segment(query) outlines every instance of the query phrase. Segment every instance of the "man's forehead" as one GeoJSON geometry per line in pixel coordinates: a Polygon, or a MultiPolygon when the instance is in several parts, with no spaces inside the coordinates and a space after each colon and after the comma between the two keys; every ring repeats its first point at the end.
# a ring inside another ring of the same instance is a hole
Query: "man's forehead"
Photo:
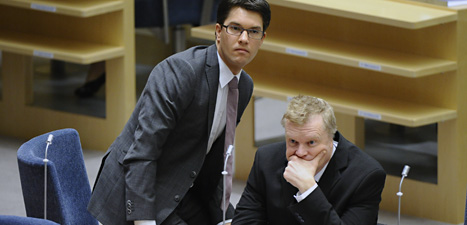
{"type": "Polygon", "coordinates": [[[233,7],[229,12],[229,13],[224,22],[224,23],[233,24],[239,25],[244,27],[247,24],[243,24],[244,15],[245,13],[251,15],[257,15],[258,19],[254,25],[250,25],[250,27],[257,27],[262,28],[263,24],[262,18],[261,14],[255,11],[248,10],[237,6],[238,7],[233,7]],[[239,11],[243,12],[242,13],[242,15],[238,15],[235,13],[239,11]]]}

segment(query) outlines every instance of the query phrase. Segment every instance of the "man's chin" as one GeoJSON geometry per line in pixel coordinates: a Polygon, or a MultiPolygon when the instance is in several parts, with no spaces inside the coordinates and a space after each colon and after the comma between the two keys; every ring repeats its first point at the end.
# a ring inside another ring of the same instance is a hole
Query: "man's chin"
{"type": "Polygon", "coordinates": [[[242,57],[240,59],[239,57],[236,61],[235,59],[235,62],[240,68],[242,68],[247,65],[252,61],[243,57],[242,57]]]}

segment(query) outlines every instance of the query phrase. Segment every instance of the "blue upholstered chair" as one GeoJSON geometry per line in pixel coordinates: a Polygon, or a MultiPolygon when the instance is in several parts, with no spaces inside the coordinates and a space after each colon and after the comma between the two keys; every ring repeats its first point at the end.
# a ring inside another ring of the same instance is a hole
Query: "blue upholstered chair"
{"type": "Polygon", "coordinates": [[[44,169],[45,165],[44,158],[49,134],[53,135],[52,143],[49,145],[47,153],[47,183],[47,204],[46,219],[51,220],[63,225],[79,224],[94,225],[98,223],[87,210],[87,205],[90,199],[91,193],[91,189],[85,167],[81,145],[78,133],[73,129],[62,129],[35,137],[23,144],[18,150],[17,154],[21,183],[27,217],[44,218],[44,169]]]}
{"type": "Polygon", "coordinates": [[[464,225],[467,225],[467,196],[466,199],[466,203],[465,214],[464,221],[464,225]]]}
{"type": "Polygon", "coordinates": [[[28,217],[16,216],[4,215],[0,215],[0,224],[3,225],[60,225],[52,221],[43,219],[28,217]]]}

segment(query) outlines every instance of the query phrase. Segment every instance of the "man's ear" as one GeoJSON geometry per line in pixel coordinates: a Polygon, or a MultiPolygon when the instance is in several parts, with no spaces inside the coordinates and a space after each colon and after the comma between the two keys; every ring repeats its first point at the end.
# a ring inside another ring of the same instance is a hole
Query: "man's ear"
{"type": "Polygon", "coordinates": [[[222,31],[222,27],[218,22],[215,27],[215,32],[216,44],[220,39],[220,32],[222,31]]]}

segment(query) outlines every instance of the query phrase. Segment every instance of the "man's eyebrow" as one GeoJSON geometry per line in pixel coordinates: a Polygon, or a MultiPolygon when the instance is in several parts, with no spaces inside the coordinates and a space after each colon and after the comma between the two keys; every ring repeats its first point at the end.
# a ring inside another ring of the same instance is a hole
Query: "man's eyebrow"
{"type": "Polygon", "coordinates": [[[261,30],[262,30],[261,26],[257,26],[253,27],[247,29],[261,30]]]}
{"type": "Polygon", "coordinates": [[[245,28],[240,24],[236,22],[230,22],[229,25],[233,25],[241,27],[245,29],[256,29],[260,30],[262,29],[261,26],[256,26],[248,28],[245,28]]]}

